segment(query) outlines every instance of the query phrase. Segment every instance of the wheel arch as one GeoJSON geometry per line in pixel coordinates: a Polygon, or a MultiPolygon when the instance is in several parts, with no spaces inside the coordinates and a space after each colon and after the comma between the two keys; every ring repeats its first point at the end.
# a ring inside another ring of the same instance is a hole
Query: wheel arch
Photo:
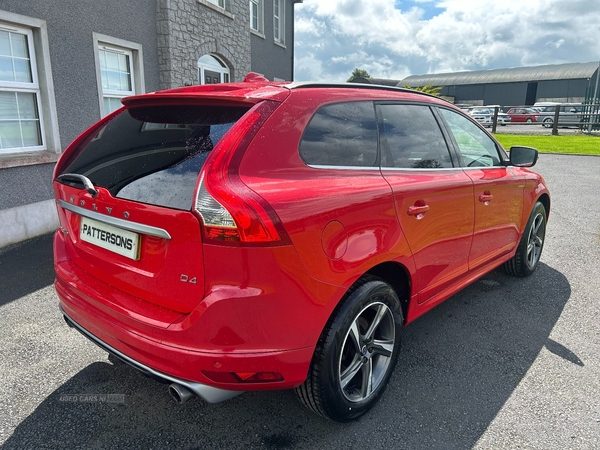
{"type": "Polygon", "coordinates": [[[547,193],[543,193],[538,199],[537,201],[541,202],[543,205],[546,211],[546,215],[548,218],[550,211],[550,197],[547,193]]]}
{"type": "Polygon", "coordinates": [[[389,261],[376,265],[364,274],[375,276],[392,286],[398,296],[401,305],[403,317],[403,321],[406,322],[410,297],[411,287],[411,280],[409,272],[406,267],[397,262],[389,261]]]}

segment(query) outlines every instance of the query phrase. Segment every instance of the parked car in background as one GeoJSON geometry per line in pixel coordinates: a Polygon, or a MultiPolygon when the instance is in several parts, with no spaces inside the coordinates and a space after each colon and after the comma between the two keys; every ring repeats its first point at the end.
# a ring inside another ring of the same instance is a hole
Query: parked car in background
{"type": "Polygon", "coordinates": [[[515,107],[517,108],[511,108],[505,113],[510,116],[511,122],[532,123],[537,122],[539,117],[539,112],[531,108],[515,107]]]}
{"type": "Polygon", "coordinates": [[[561,105],[545,106],[540,113],[538,120],[545,128],[552,128],[555,118],[556,108],[559,108],[559,114],[558,127],[577,127],[581,125],[582,112],[583,108],[583,104],[561,104],[561,105]]]}
{"type": "Polygon", "coordinates": [[[273,83],[253,73],[246,82],[185,87],[124,98],[124,106],[88,129],[65,150],[55,168],[53,185],[60,224],[54,238],[56,289],[66,322],[113,356],[167,385],[173,398],[181,403],[196,395],[213,403],[243,392],[295,388],[299,401],[318,414],[340,422],[355,420],[374,406],[386,388],[399,356],[401,329],[461,289],[501,265],[512,276],[523,277],[533,274],[540,260],[551,199],[542,176],[527,169],[537,162],[537,149],[513,146],[509,156],[497,141],[474,120],[441,98],[400,88],[308,83],[273,83]]]}
{"type": "MultiPolygon", "coordinates": [[[[492,126],[495,110],[494,108],[486,107],[477,107],[472,109],[468,112],[473,118],[485,126],[488,127],[492,126]]],[[[510,116],[498,110],[497,123],[503,126],[511,122],[510,116]]]]}

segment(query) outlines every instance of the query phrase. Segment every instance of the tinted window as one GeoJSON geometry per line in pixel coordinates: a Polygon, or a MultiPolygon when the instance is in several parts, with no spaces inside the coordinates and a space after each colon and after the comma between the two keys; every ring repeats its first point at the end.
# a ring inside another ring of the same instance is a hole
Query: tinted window
{"type": "Polygon", "coordinates": [[[482,130],[476,125],[468,119],[457,113],[446,109],[440,108],[440,112],[446,121],[453,135],[456,142],[463,161],[463,165],[470,167],[499,166],[503,165],[499,156],[498,150],[493,140],[482,130]]]}
{"type": "Polygon", "coordinates": [[[452,167],[452,162],[447,145],[439,126],[430,108],[426,106],[416,105],[400,105],[386,104],[379,106],[381,118],[381,132],[380,141],[382,157],[382,166],[387,167],[412,168],[441,168],[452,167]]]}
{"type": "Polygon", "coordinates": [[[313,165],[351,166],[377,166],[377,137],[374,107],[372,102],[348,102],[323,106],[315,113],[304,132],[300,145],[300,155],[305,163],[313,165]]]}
{"type": "Polygon", "coordinates": [[[90,141],[84,144],[75,158],[63,172],[82,174],[89,178],[94,185],[106,188],[114,196],[135,201],[178,209],[189,210],[192,205],[192,197],[198,174],[209,153],[236,121],[246,112],[245,108],[187,106],[162,106],[125,111],[113,119],[90,141]]]}

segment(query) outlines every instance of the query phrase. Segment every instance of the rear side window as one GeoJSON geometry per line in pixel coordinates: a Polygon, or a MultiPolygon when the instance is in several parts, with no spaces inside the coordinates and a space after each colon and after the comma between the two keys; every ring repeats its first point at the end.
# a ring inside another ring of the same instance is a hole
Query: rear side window
{"type": "Polygon", "coordinates": [[[302,137],[299,150],[302,160],[309,165],[347,166],[356,166],[369,167],[377,165],[377,129],[375,117],[374,106],[372,102],[347,102],[323,106],[312,117],[302,137]]]}
{"type": "Polygon", "coordinates": [[[92,140],[87,142],[76,153],[75,159],[62,173],[79,173],[90,179],[94,185],[106,188],[116,197],[169,208],[188,210],[192,207],[192,197],[198,174],[209,153],[224,135],[245,112],[248,108],[204,106],[161,106],[138,108],[124,111],[102,128],[92,140]]]}
{"type": "Polygon", "coordinates": [[[448,168],[453,166],[448,147],[437,121],[429,107],[422,105],[394,104],[383,104],[378,106],[381,118],[381,136],[380,140],[382,157],[382,167],[388,167],[422,169],[448,168]]]}

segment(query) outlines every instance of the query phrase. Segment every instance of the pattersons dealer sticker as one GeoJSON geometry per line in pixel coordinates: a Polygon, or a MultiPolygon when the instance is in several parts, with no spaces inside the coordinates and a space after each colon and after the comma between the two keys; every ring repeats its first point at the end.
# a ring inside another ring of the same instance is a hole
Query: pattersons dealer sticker
{"type": "Polygon", "coordinates": [[[135,233],[103,223],[85,217],[81,217],[80,234],[80,239],[113,252],[135,260],[139,259],[139,235],[135,233]]]}

